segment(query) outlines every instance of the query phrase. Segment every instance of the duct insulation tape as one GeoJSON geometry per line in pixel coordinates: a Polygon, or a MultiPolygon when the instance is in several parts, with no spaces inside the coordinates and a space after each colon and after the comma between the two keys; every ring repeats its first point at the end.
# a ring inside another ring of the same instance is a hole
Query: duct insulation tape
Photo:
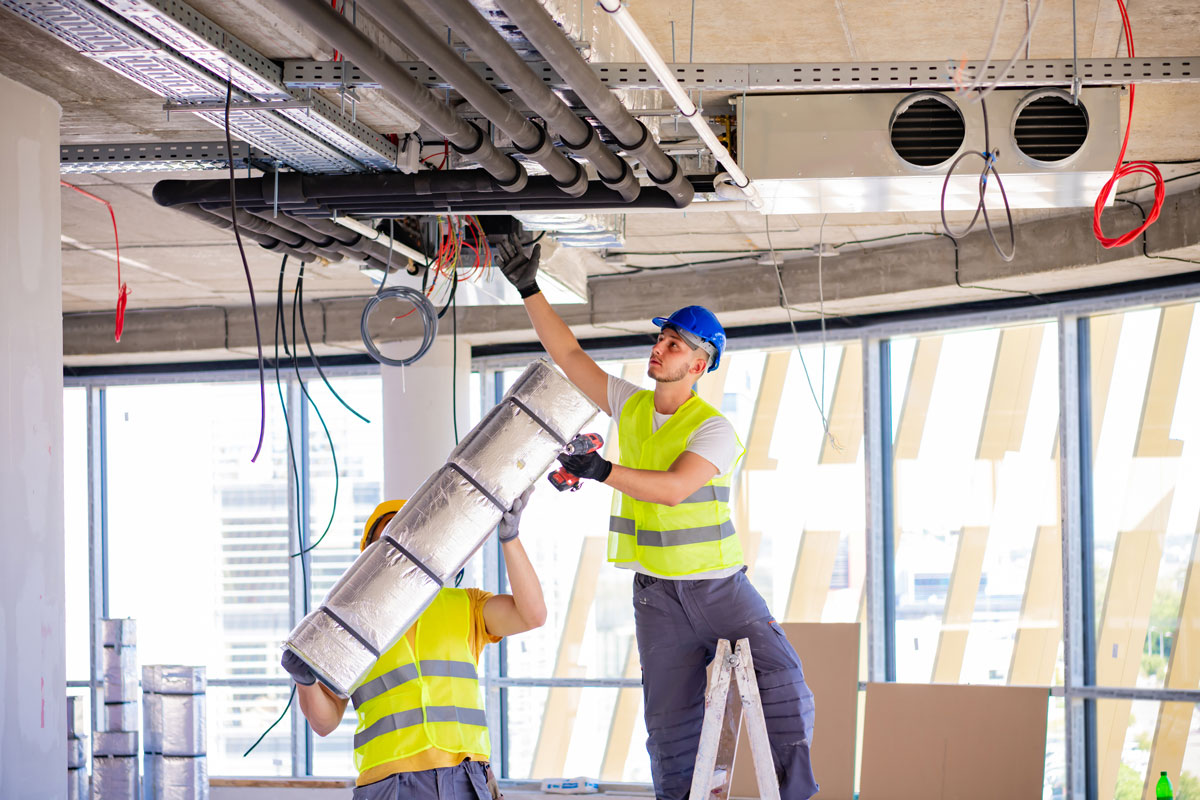
{"type": "Polygon", "coordinates": [[[386,526],[380,539],[366,549],[328,592],[321,605],[301,621],[284,643],[314,669],[321,680],[342,697],[348,697],[380,656],[400,638],[441,590],[490,536],[502,514],[522,492],[546,473],[566,444],[599,410],[589,399],[547,362],[540,359],[525,370],[502,400],[465,436],[443,465],[415,493],[386,526]]]}

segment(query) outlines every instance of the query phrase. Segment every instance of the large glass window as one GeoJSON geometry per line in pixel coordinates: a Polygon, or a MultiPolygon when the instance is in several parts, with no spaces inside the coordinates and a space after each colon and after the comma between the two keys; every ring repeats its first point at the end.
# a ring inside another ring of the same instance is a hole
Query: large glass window
{"type": "MultiPolygon", "coordinates": [[[[251,461],[258,438],[259,387],[252,383],[113,387],[107,390],[109,537],[109,607],[111,616],[137,619],[139,664],[179,663],[205,666],[210,679],[280,676],[279,645],[290,629],[287,436],[278,404],[268,402],[265,434],[259,459],[251,461]]],[[[208,703],[209,767],[211,774],[291,775],[290,737],[287,725],[279,725],[247,759],[241,755],[278,716],[288,698],[287,686],[211,690],[208,703]]]]}
{"type": "MultiPolygon", "coordinates": [[[[308,567],[308,605],[315,605],[356,556],[363,522],[383,496],[382,388],[378,375],[354,377],[330,375],[334,390],[370,424],[348,411],[319,379],[306,384],[330,434],[311,405],[291,410],[295,473],[279,399],[269,390],[263,453],[250,462],[258,434],[259,387],[253,382],[159,384],[64,391],[64,453],[68,681],[89,679],[89,545],[107,547],[109,615],[138,620],[140,663],[196,663],[207,666],[210,775],[288,775],[305,770],[288,716],[244,759],[241,754],[283,711],[291,688],[278,664],[280,643],[304,609],[292,590],[299,565],[290,538],[298,514],[307,513],[308,567]],[[90,528],[89,495],[105,485],[88,470],[88,392],[106,393],[107,480],[107,541],[90,528]]],[[[1063,543],[1059,504],[1060,332],[1055,322],[1040,322],[886,337],[892,461],[883,470],[891,481],[896,680],[903,682],[1063,686],[1063,543]]],[[[1200,329],[1192,302],[1088,316],[1083,341],[1089,383],[1079,388],[1091,425],[1082,482],[1090,502],[1093,652],[1084,655],[1106,697],[1095,704],[1098,797],[1134,800],[1165,770],[1182,798],[1200,781],[1200,718],[1192,702],[1167,702],[1161,692],[1195,692],[1200,683],[1200,583],[1191,572],[1200,552],[1200,329]]],[[[720,370],[701,378],[696,390],[731,421],[746,451],[733,472],[731,507],[752,580],[782,622],[866,622],[866,572],[863,346],[875,346],[869,337],[813,345],[729,350],[720,370]]],[[[560,494],[543,481],[522,523],[522,540],[542,580],[549,615],[546,625],[486,650],[486,673],[519,680],[504,690],[494,742],[506,742],[507,779],[584,775],[620,782],[649,782],[629,573],[607,563],[605,546],[612,491],[593,482],[560,494]],[[580,678],[629,686],[551,685],[580,678]]],[[[1044,796],[1062,797],[1066,780],[1065,698],[1050,697],[1044,796]]],[[[352,775],[353,713],[330,738],[313,737],[312,772],[324,776],[352,775]]],[[[522,370],[479,371],[457,388],[473,425],[522,370]]],[[[500,579],[494,539],[469,563],[463,586],[494,586],[500,579]]],[[[611,373],[652,389],[641,358],[600,363],[611,373]]],[[[600,414],[587,428],[606,437],[606,456],[616,458],[615,426],[600,414]]]]}
{"type": "MultiPolygon", "coordinates": [[[[345,408],[320,379],[305,383],[312,402],[307,405],[309,462],[307,545],[310,549],[310,608],[316,608],[333,584],[358,557],[362,531],[369,516],[383,499],[383,429],[381,381],[376,377],[331,378],[330,386],[345,403],[369,422],[345,408]]],[[[327,737],[314,737],[313,774],[342,776],[354,773],[352,754],[356,715],[349,709],[338,729],[327,737]]]]}
{"type": "MultiPolygon", "coordinates": [[[[1095,674],[1099,686],[1150,689],[1196,689],[1200,681],[1200,593],[1193,570],[1196,564],[1200,476],[1200,324],[1196,324],[1196,304],[1189,303],[1093,317],[1089,324],[1093,455],[1094,583],[1096,639],[1095,674]]],[[[1139,796],[1144,778],[1152,784],[1162,769],[1190,784],[1200,780],[1200,762],[1191,741],[1200,735],[1190,704],[1137,702],[1117,699],[1097,703],[1097,770],[1101,796],[1139,796]]]]}
{"type": "MultiPolygon", "coordinates": [[[[890,343],[894,495],[895,662],[898,682],[1039,685],[1061,684],[1062,543],[1058,509],[1057,449],[1058,389],[1057,325],[1046,323],[895,339],[890,343]]],[[[1047,748],[1047,792],[1063,779],[1054,766],[1061,760],[1062,710],[1052,703],[1047,748]]]]}

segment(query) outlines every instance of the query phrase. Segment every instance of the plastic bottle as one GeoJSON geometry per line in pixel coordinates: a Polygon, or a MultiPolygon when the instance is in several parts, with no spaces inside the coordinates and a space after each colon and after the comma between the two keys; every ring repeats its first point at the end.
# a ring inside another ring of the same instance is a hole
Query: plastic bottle
{"type": "Polygon", "coordinates": [[[1173,789],[1166,771],[1162,771],[1156,785],[1156,800],[1173,800],[1173,789]]]}

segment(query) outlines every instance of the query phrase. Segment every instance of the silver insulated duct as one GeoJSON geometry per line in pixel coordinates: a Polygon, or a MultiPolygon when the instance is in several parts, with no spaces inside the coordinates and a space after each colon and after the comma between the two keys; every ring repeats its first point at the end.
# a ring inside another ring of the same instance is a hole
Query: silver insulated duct
{"type": "Polygon", "coordinates": [[[206,800],[209,796],[206,750],[206,675],[204,666],[147,665],[142,667],[143,747],[143,800],[206,800]]]}
{"type": "Polygon", "coordinates": [[[560,451],[599,410],[588,398],[543,359],[526,369],[498,405],[491,409],[451,453],[446,464],[431,476],[387,525],[379,541],[369,546],[330,590],[319,607],[303,619],[289,635],[284,645],[296,653],[339,695],[347,698],[379,657],[401,637],[439,592],[490,536],[502,514],[523,491],[546,473],[560,451]]]}

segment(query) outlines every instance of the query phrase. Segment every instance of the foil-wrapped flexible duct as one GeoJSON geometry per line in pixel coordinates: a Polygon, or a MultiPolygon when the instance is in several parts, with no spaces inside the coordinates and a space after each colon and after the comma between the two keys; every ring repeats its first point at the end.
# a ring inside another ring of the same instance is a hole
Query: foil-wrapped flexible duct
{"type": "Polygon", "coordinates": [[[438,593],[489,537],[503,513],[522,492],[545,474],[563,448],[595,414],[598,407],[547,362],[540,359],[524,371],[501,401],[465,436],[446,461],[414,494],[386,526],[380,539],[366,549],[329,591],[320,606],[304,618],[289,635],[284,645],[301,657],[333,691],[347,698],[379,657],[401,637],[438,593]]]}
{"type": "MultiPolygon", "coordinates": [[[[136,622],[132,619],[101,619],[102,637],[103,692],[105,703],[136,703],[138,696],[138,684],[136,668],[136,622]]],[[[121,730],[136,729],[136,723],[129,728],[108,728],[108,730],[121,730]]],[[[113,713],[119,719],[121,715],[121,709],[115,709],[113,713]]],[[[96,727],[106,724],[107,719],[101,721],[96,727]]]]}

